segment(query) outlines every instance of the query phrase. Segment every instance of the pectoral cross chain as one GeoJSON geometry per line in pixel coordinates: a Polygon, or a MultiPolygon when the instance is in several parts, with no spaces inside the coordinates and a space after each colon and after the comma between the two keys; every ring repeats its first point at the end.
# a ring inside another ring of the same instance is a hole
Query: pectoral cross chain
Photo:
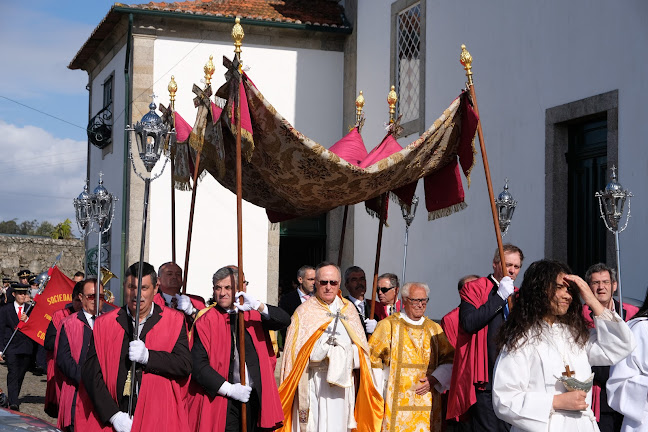
{"type": "Polygon", "coordinates": [[[569,365],[566,365],[565,368],[565,372],[562,373],[562,375],[567,377],[568,378],[573,377],[571,376],[575,375],[575,372],[571,370],[570,369],[569,365]]]}

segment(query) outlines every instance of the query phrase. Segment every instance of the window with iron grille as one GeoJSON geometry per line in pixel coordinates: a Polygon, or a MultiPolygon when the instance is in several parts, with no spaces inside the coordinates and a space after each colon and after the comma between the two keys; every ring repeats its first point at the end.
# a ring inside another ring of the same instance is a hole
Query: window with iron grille
{"type": "Polygon", "coordinates": [[[425,0],[398,0],[392,4],[392,16],[391,79],[398,95],[397,112],[401,116],[401,124],[404,129],[404,135],[423,132],[425,117],[424,113],[425,77],[425,0]]]}

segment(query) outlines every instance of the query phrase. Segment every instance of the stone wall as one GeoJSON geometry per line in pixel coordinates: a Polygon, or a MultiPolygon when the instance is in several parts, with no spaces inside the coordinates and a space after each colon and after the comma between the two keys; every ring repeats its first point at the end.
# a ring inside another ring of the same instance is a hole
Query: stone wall
{"type": "Polygon", "coordinates": [[[25,268],[37,274],[44,271],[50,267],[60,252],[61,259],[58,265],[61,271],[70,277],[79,270],[83,271],[84,243],[81,239],[61,240],[44,237],[0,234],[0,273],[17,281],[16,275],[19,270],[25,268]]]}

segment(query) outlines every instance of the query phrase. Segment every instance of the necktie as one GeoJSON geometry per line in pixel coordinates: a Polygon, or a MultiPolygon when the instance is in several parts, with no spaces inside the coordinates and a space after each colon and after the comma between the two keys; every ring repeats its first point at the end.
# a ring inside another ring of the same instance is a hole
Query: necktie
{"type": "Polygon", "coordinates": [[[178,301],[176,297],[172,297],[170,304],[173,309],[177,309],[178,303],[178,301]]]}
{"type": "Polygon", "coordinates": [[[22,306],[19,306],[18,309],[18,318],[20,319],[22,315],[22,306]]]}
{"type": "Polygon", "coordinates": [[[506,321],[510,312],[509,309],[508,302],[505,303],[503,314],[504,312],[504,318],[506,321]]]}

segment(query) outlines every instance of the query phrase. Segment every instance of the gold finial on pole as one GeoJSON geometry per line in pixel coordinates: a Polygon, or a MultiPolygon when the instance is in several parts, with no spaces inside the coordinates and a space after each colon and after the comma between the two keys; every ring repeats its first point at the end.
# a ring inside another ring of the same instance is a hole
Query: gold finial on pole
{"type": "Polygon", "coordinates": [[[365,103],[365,99],[363,95],[363,91],[360,91],[358,96],[355,102],[356,108],[356,123],[358,123],[361,119],[361,117],[363,109],[365,103]]]}
{"type": "Polygon", "coordinates": [[[468,51],[467,52],[466,47],[463,43],[461,46],[460,62],[464,67],[468,81],[467,83],[469,87],[473,85],[472,70],[471,72],[472,66],[472,57],[468,51]]]}
{"type": "Polygon", "coordinates": [[[211,54],[208,61],[205,65],[204,67],[205,77],[205,81],[207,87],[211,84],[211,78],[213,74],[215,71],[215,67],[213,61],[213,57],[211,54]]]}
{"type": "Polygon", "coordinates": [[[242,27],[240,23],[240,19],[238,16],[235,20],[235,24],[232,30],[231,34],[233,41],[234,39],[235,51],[234,49],[235,54],[240,55],[241,49],[242,41],[245,35],[242,27]]]}
{"type": "Polygon", "coordinates": [[[394,123],[394,119],[396,103],[397,103],[398,99],[397,93],[395,91],[395,87],[393,84],[388,94],[387,101],[389,105],[390,110],[389,111],[390,120],[389,121],[390,124],[394,123]]]}
{"type": "Polygon", "coordinates": [[[168,89],[170,97],[170,103],[172,108],[174,107],[175,97],[177,90],[177,84],[174,78],[174,76],[172,76],[170,81],[168,85],[168,89]]]}

